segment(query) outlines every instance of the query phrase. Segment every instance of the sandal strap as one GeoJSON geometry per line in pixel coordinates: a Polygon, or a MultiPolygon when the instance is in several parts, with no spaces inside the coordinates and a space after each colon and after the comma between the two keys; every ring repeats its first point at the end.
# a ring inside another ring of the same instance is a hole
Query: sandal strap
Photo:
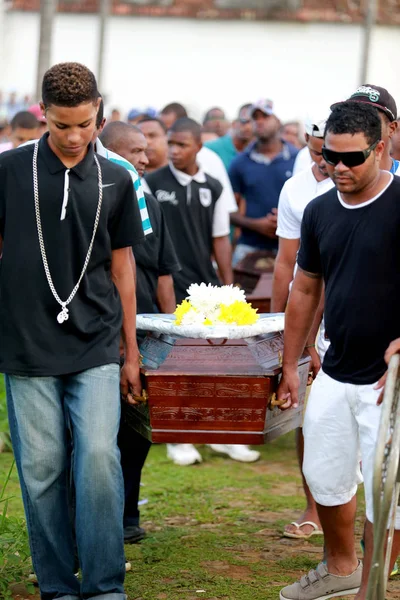
{"type": "Polygon", "coordinates": [[[314,528],[314,530],[318,530],[319,528],[317,524],[313,522],[309,521],[305,521],[300,524],[299,527],[304,527],[302,526],[308,525],[314,528]]]}

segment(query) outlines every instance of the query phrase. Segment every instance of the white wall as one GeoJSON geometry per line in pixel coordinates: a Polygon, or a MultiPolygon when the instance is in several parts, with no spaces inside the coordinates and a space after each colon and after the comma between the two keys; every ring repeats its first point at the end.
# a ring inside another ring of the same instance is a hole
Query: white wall
{"type": "MultiPolygon", "coordinates": [[[[310,109],[323,111],[333,102],[345,98],[357,87],[360,68],[361,28],[354,25],[227,21],[212,21],[124,17],[110,17],[106,35],[106,44],[103,93],[108,94],[109,104],[126,111],[130,108],[150,105],[160,108],[169,101],[179,101],[188,106],[194,116],[200,117],[210,105],[222,105],[232,118],[239,104],[265,96],[274,99],[278,115],[283,119],[302,118],[310,109]]],[[[27,93],[34,89],[39,25],[38,14],[11,12],[5,16],[4,69],[0,74],[0,90],[27,93]]],[[[77,60],[95,70],[98,36],[98,18],[93,15],[73,15],[59,14],[56,18],[52,61],[77,60]]],[[[395,76],[396,60],[391,59],[400,55],[399,28],[377,27],[374,34],[369,81],[387,88],[400,101],[400,79],[395,76]]]]}

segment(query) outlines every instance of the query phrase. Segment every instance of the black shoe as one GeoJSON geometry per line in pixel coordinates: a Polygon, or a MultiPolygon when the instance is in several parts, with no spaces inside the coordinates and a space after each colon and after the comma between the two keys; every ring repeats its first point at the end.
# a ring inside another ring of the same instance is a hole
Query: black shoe
{"type": "Polygon", "coordinates": [[[134,544],[140,542],[146,535],[146,531],[138,525],[132,525],[124,528],[124,544],[134,544]]]}

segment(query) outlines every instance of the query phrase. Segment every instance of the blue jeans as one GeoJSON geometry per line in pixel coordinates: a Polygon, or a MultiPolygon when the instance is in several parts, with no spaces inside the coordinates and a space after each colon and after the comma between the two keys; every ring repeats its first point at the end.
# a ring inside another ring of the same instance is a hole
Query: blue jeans
{"type": "Polygon", "coordinates": [[[33,566],[38,579],[42,600],[64,599],[71,600],[96,598],[103,600],[125,600],[123,587],[125,564],[123,541],[123,522],[124,490],[117,439],[120,417],[119,364],[109,364],[72,375],[56,377],[37,377],[5,376],[11,436],[20,479],[29,535],[33,566]],[[67,441],[67,418],[72,430],[74,451],[72,465],[76,497],[75,518],[75,537],[71,518],[69,474],[70,470],[69,449],[67,441]],[[76,546],[82,573],[82,583],[75,576],[75,550],[76,546]]]}

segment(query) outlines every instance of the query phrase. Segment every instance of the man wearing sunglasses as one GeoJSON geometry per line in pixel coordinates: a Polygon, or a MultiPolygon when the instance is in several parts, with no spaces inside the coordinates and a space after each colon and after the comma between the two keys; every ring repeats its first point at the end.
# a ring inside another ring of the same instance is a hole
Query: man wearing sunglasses
{"type": "MultiPolygon", "coordinates": [[[[348,101],[364,103],[374,106],[378,111],[382,126],[381,138],[385,145],[380,165],[381,169],[389,171],[394,174],[400,175],[400,161],[391,155],[392,141],[398,128],[396,101],[385,88],[370,84],[364,84],[357,89],[350,97],[348,101]]],[[[336,103],[330,107],[332,109],[340,103],[336,103]]]]}
{"type": "MultiPolygon", "coordinates": [[[[327,122],[323,152],[328,172],[337,187],[314,199],[306,208],[303,218],[297,271],[286,311],[283,377],[278,390],[278,399],[286,400],[283,409],[298,406],[298,387],[297,360],[302,353],[319,304],[322,288],[325,283],[325,327],[331,343],[310,393],[303,428],[305,446],[303,470],[307,483],[316,502],[325,540],[326,561],[298,582],[282,589],[280,600],[319,600],[356,593],[356,600],[365,600],[373,546],[372,524],[373,520],[372,489],[374,454],[380,419],[380,408],[377,404],[380,393],[377,383],[386,370],[384,354],[391,341],[400,336],[400,313],[398,309],[400,258],[400,179],[380,168],[384,147],[381,124],[377,111],[368,104],[349,101],[335,107],[327,122]],[[361,454],[366,502],[365,551],[364,572],[355,552],[353,499],[360,481],[359,454],[361,454]]],[[[400,536],[395,532],[392,558],[400,551],[400,536]]],[[[398,513],[395,527],[400,529],[400,517],[398,513]]]]}

